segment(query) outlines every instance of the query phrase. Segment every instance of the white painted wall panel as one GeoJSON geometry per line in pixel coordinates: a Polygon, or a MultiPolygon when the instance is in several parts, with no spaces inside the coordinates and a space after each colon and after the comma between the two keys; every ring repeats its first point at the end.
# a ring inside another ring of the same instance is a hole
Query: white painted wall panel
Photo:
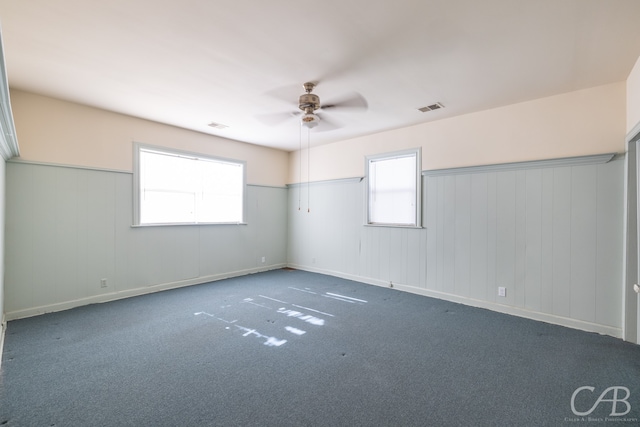
{"type": "MultiPolygon", "coordinates": [[[[31,199],[28,209],[32,210],[35,214],[34,220],[32,224],[32,233],[33,245],[29,256],[30,260],[28,268],[33,270],[33,280],[30,285],[31,297],[31,304],[38,306],[46,305],[49,301],[60,302],[56,295],[56,291],[58,279],[56,275],[58,264],[56,243],[57,233],[57,218],[59,214],[56,204],[57,200],[55,194],[58,171],[49,169],[40,169],[34,172],[33,180],[35,184],[31,190],[31,199]]],[[[10,242],[11,234],[9,233],[8,237],[9,250],[13,249],[10,242]]],[[[9,299],[7,311],[11,311],[12,303],[9,299]]],[[[9,165],[9,173],[13,167],[9,165]]],[[[9,288],[13,285],[9,283],[9,288]]]]}
{"type": "Polygon", "coordinates": [[[425,280],[421,283],[425,289],[436,289],[437,277],[438,269],[437,265],[438,257],[438,229],[437,225],[438,215],[438,180],[423,180],[423,196],[422,200],[424,208],[423,211],[426,243],[425,246],[425,280]]]}
{"type": "Polygon", "coordinates": [[[553,275],[554,255],[553,247],[554,229],[554,217],[553,204],[554,186],[553,182],[554,176],[554,169],[550,168],[546,168],[541,171],[540,227],[541,234],[540,243],[540,306],[539,311],[547,313],[553,313],[554,299],[553,275]]]}
{"type": "Polygon", "coordinates": [[[101,288],[104,293],[114,292],[133,287],[132,278],[135,273],[137,267],[129,255],[130,251],[134,250],[131,240],[132,236],[131,224],[133,224],[133,212],[130,208],[133,202],[132,187],[132,176],[125,174],[113,174],[114,188],[114,234],[114,271],[115,281],[107,282],[108,286],[106,290],[101,288]]]}
{"type": "Polygon", "coordinates": [[[526,192],[526,178],[527,170],[516,170],[515,214],[515,257],[516,261],[515,268],[515,286],[512,292],[515,306],[521,308],[525,307],[526,279],[527,272],[526,269],[526,249],[527,245],[526,234],[526,224],[527,212],[525,192],[526,192]]]}
{"type": "Polygon", "coordinates": [[[444,182],[443,193],[443,206],[442,225],[443,251],[438,255],[442,257],[443,265],[442,290],[447,293],[455,294],[455,239],[456,235],[455,224],[455,206],[456,188],[455,184],[456,180],[456,176],[445,176],[443,180],[444,182]]]}
{"type": "Polygon", "coordinates": [[[596,302],[595,298],[596,280],[596,245],[597,213],[596,168],[591,166],[572,167],[571,187],[571,317],[590,322],[595,322],[595,312],[596,302]]]}
{"type": "MultiPolygon", "coordinates": [[[[605,164],[520,166],[473,171],[457,170],[427,174],[423,178],[423,206],[424,230],[362,226],[363,222],[345,220],[354,216],[349,211],[364,212],[364,198],[344,198],[344,194],[364,194],[364,186],[356,179],[310,184],[317,205],[322,205],[323,218],[291,216],[289,223],[289,262],[292,266],[349,277],[388,287],[390,280],[398,288],[590,330],[618,335],[621,327],[620,289],[622,282],[622,200],[624,165],[619,159],[605,164]],[[323,251],[333,251],[327,264],[314,265],[306,261],[304,248],[300,250],[304,236],[313,236],[303,244],[314,248],[313,257],[324,258],[323,251]],[[340,245],[332,246],[323,240],[338,238],[331,229],[340,230],[340,245]],[[497,297],[498,285],[508,288],[506,297],[497,297]],[[332,191],[322,192],[313,189],[322,186],[333,186],[332,191]],[[324,232],[311,234],[309,230],[317,227],[324,232]]],[[[291,187],[290,198],[297,191],[291,187]]]]}
{"type": "Polygon", "coordinates": [[[526,273],[524,280],[524,307],[530,310],[537,311],[541,311],[541,296],[542,254],[542,236],[543,232],[542,225],[542,170],[536,169],[526,171],[525,192],[524,190],[526,215],[525,224],[525,262],[524,269],[526,273]]]}
{"type": "Polygon", "coordinates": [[[205,282],[223,277],[280,267],[286,264],[287,190],[283,188],[248,186],[247,191],[248,225],[223,225],[132,227],[132,174],[20,163],[8,163],[7,168],[7,272],[5,309],[9,319],[178,286],[205,282]],[[99,281],[107,278],[107,288],[102,288],[99,281]]]}
{"type": "Polygon", "coordinates": [[[445,291],[445,234],[446,228],[444,228],[446,211],[445,210],[445,179],[438,179],[437,181],[436,194],[434,200],[437,205],[435,209],[437,213],[431,232],[435,237],[436,243],[435,261],[436,279],[435,283],[430,283],[429,289],[437,291],[445,291]]]}
{"type": "Polygon", "coordinates": [[[10,164],[6,164],[6,197],[5,274],[5,313],[11,304],[17,306],[33,306],[33,285],[35,274],[32,263],[34,223],[36,216],[32,201],[33,193],[21,191],[18,182],[30,189],[34,187],[33,183],[35,176],[26,168],[18,168],[9,173],[10,164]],[[16,236],[13,240],[9,249],[9,241],[12,234],[16,236]],[[8,282],[17,285],[7,286],[8,282]]]}
{"type": "Polygon", "coordinates": [[[469,296],[474,299],[485,300],[488,298],[488,262],[490,249],[488,236],[489,224],[489,216],[488,205],[489,201],[488,192],[488,178],[487,174],[476,174],[469,177],[471,182],[469,221],[469,296]]]}
{"type": "Polygon", "coordinates": [[[388,259],[389,281],[395,283],[407,283],[405,271],[406,265],[405,263],[407,255],[405,251],[406,247],[404,240],[406,229],[401,229],[393,230],[389,228],[384,228],[383,231],[389,243],[382,246],[381,249],[388,248],[388,252],[383,255],[382,260],[388,259]]]}
{"type": "Polygon", "coordinates": [[[404,234],[405,242],[403,250],[406,258],[406,262],[403,267],[406,277],[405,283],[410,286],[421,287],[424,280],[424,264],[423,260],[426,260],[425,253],[426,238],[425,237],[425,229],[419,230],[405,229],[404,234]]]}
{"type": "MultiPolygon", "coordinates": [[[[487,179],[487,270],[487,279],[486,296],[485,301],[495,302],[497,298],[497,288],[498,284],[497,273],[497,259],[498,237],[497,231],[498,227],[497,196],[497,180],[498,174],[494,172],[486,173],[487,179]]],[[[483,250],[480,247],[479,251],[483,250]]]]}
{"type": "Polygon", "coordinates": [[[375,230],[378,238],[378,242],[374,252],[375,256],[373,262],[377,264],[378,268],[378,276],[383,282],[388,283],[391,281],[390,266],[391,262],[397,262],[398,254],[392,251],[391,244],[391,232],[396,232],[400,230],[396,229],[390,230],[392,229],[385,227],[370,227],[371,230],[375,230]]]}
{"type": "Polygon", "coordinates": [[[367,269],[365,272],[365,277],[375,277],[388,283],[388,277],[385,276],[384,272],[387,269],[382,269],[380,263],[388,263],[388,259],[380,259],[379,250],[381,242],[381,236],[382,228],[374,227],[366,227],[364,231],[366,238],[365,246],[367,253],[367,269]]]}
{"type": "Polygon", "coordinates": [[[506,287],[506,297],[501,297],[499,303],[516,306],[516,300],[515,296],[517,283],[516,278],[516,266],[517,262],[516,243],[517,232],[516,219],[516,172],[512,171],[498,173],[496,178],[497,196],[496,206],[497,210],[496,225],[496,238],[497,242],[496,257],[496,292],[498,287],[506,287]]]}
{"type": "MultiPolygon", "coordinates": [[[[248,226],[241,232],[247,247],[255,246],[255,252],[254,257],[258,265],[271,265],[286,262],[287,240],[287,231],[288,213],[287,208],[288,191],[282,188],[250,186],[247,189],[249,202],[254,202],[253,206],[249,206],[248,213],[248,226]],[[261,260],[263,255],[266,260],[264,264],[261,260]]],[[[257,264],[247,264],[245,268],[253,268],[257,264]]],[[[242,256],[238,258],[245,259],[242,256]]]]}
{"type": "Polygon", "coordinates": [[[599,165],[597,169],[597,210],[596,215],[597,219],[596,242],[596,305],[595,322],[612,326],[620,325],[620,312],[623,298],[622,287],[618,286],[620,274],[623,269],[623,246],[617,243],[623,241],[623,230],[619,227],[617,219],[619,215],[620,206],[624,206],[623,177],[618,174],[615,169],[599,165]]]}
{"type": "MultiPolygon", "coordinates": [[[[89,271],[96,271],[90,267],[100,265],[100,259],[104,259],[108,245],[98,245],[98,251],[92,251],[89,243],[91,229],[89,226],[89,218],[98,215],[105,215],[103,203],[106,197],[97,191],[88,191],[98,187],[93,181],[90,186],[90,179],[76,179],[76,190],[78,195],[82,194],[87,195],[84,202],[79,196],[75,212],[75,225],[77,237],[76,245],[73,249],[77,261],[76,272],[76,284],[84,283],[88,283],[93,279],[89,277],[89,271]]],[[[98,295],[103,288],[96,287],[92,290],[87,289],[87,295],[98,295]]],[[[103,275],[100,277],[111,277],[113,282],[114,272],[110,271],[108,275],[103,275]]],[[[95,230],[101,230],[97,233],[104,233],[104,226],[95,230]]],[[[94,279],[94,283],[99,283],[99,279],[94,279]]],[[[113,261],[109,265],[114,265],[113,261]]],[[[100,271],[95,272],[99,275],[100,271]]]]}
{"type": "Polygon", "coordinates": [[[470,259],[471,211],[470,201],[471,199],[471,175],[456,175],[455,180],[454,219],[454,245],[455,249],[454,262],[454,294],[470,295],[470,259]]]}
{"type": "Polygon", "coordinates": [[[344,239],[343,246],[347,252],[342,257],[345,266],[344,268],[347,273],[353,275],[359,275],[360,271],[360,261],[361,245],[360,238],[362,230],[361,224],[365,222],[365,214],[363,209],[364,203],[364,193],[361,189],[361,183],[355,183],[354,185],[344,186],[345,190],[342,202],[343,206],[344,218],[346,225],[343,231],[343,235],[344,239]]]}
{"type": "Polygon", "coordinates": [[[571,264],[570,260],[572,247],[571,242],[571,168],[555,168],[554,172],[553,225],[553,253],[554,257],[553,272],[553,289],[554,299],[553,314],[564,317],[571,317],[571,264]]]}
{"type": "MultiPolygon", "coordinates": [[[[45,272],[52,282],[48,288],[51,294],[46,296],[51,300],[58,302],[69,300],[79,293],[78,274],[79,262],[76,250],[79,238],[75,225],[77,221],[78,197],[78,177],[74,170],[64,169],[57,169],[55,180],[51,182],[55,187],[48,196],[52,197],[54,202],[51,213],[54,220],[52,230],[55,234],[49,245],[55,254],[55,269],[45,272]]],[[[85,297],[86,293],[80,291],[81,297],[85,297]]]]}
{"type": "Polygon", "coordinates": [[[116,258],[116,216],[117,174],[101,173],[83,173],[79,170],[75,170],[78,179],[78,206],[74,224],[70,224],[71,228],[76,227],[79,237],[77,249],[79,264],[79,271],[77,283],[79,293],[84,289],[88,293],[84,296],[93,296],[119,289],[115,276],[116,258]],[[101,289],[98,285],[102,279],[107,279],[107,287],[101,289]]]}

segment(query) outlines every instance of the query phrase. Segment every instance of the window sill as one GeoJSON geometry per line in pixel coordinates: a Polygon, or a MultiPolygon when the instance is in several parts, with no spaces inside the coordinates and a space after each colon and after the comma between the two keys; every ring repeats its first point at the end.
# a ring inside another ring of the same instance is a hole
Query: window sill
{"type": "Polygon", "coordinates": [[[185,226],[202,226],[235,225],[248,225],[248,223],[242,222],[231,222],[209,223],[204,222],[200,223],[168,223],[146,224],[132,224],[130,228],[136,228],[159,227],[164,227],[185,226]]]}
{"type": "Polygon", "coordinates": [[[372,227],[393,228],[414,229],[422,229],[426,228],[422,226],[410,225],[386,224],[374,224],[370,223],[368,224],[364,224],[365,227],[372,227]]]}

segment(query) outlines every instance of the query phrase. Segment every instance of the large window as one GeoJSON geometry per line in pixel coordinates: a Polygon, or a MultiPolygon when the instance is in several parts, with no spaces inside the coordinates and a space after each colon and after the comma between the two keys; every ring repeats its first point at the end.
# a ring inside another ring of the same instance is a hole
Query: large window
{"type": "Polygon", "coordinates": [[[412,150],[367,157],[366,162],[367,186],[367,224],[372,225],[383,225],[417,227],[421,226],[420,202],[421,162],[420,148],[412,150]]]}
{"type": "Polygon", "coordinates": [[[138,225],[171,224],[228,223],[242,223],[244,219],[245,163],[240,161],[217,158],[136,144],[135,148],[136,216],[138,225]]]}

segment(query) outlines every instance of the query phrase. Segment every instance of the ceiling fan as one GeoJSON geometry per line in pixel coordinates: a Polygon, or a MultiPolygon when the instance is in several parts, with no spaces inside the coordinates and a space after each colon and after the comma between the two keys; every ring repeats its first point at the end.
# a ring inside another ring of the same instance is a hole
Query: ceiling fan
{"type": "Polygon", "coordinates": [[[289,118],[301,115],[300,120],[301,125],[310,129],[315,128],[322,122],[322,126],[317,130],[331,130],[340,127],[328,117],[327,110],[331,111],[366,110],[368,107],[367,101],[360,95],[356,93],[351,94],[333,102],[325,104],[321,104],[320,97],[312,92],[317,85],[315,82],[307,82],[302,85],[306,93],[299,96],[298,105],[299,112],[297,111],[290,113],[280,113],[257,116],[260,120],[269,125],[276,125],[289,118]]]}

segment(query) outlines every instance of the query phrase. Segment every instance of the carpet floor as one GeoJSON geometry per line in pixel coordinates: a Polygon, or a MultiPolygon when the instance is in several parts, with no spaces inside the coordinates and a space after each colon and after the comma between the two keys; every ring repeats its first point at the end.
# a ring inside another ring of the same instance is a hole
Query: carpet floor
{"type": "Polygon", "coordinates": [[[0,425],[5,426],[542,426],[595,424],[640,425],[640,346],[609,337],[319,274],[283,269],[99,304],[8,322],[0,381],[0,425]]]}

